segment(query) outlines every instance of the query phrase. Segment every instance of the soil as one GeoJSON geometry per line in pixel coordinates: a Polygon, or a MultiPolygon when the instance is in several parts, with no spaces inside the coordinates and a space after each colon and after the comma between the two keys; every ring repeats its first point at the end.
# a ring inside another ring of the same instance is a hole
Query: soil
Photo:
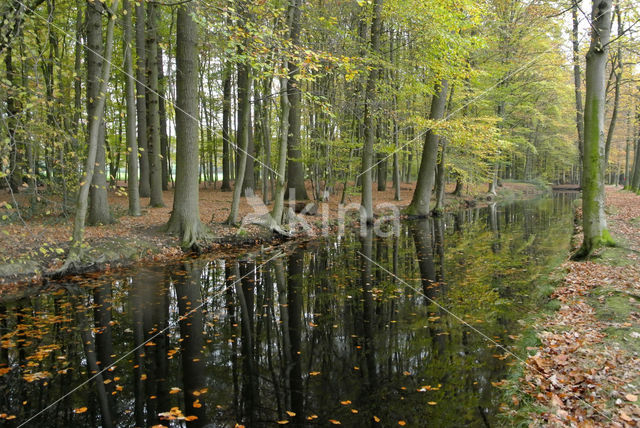
{"type": "MultiPolygon", "coordinates": [[[[3,192],[0,197],[0,232],[2,239],[2,250],[0,254],[0,298],[8,293],[12,294],[28,284],[38,285],[55,274],[62,265],[69,247],[73,217],[61,213],[59,198],[48,196],[44,189],[38,189],[38,215],[28,216],[33,195],[27,192],[15,194],[3,192]]],[[[143,212],[141,217],[127,216],[128,201],[125,188],[119,187],[109,192],[109,200],[114,218],[113,224],[86,227],[85,234],[86,249],[78,273],[106,270],[129,265],[136,262],[161,261],[177,259],[187,254],[181,249],[178,237],[167,235],[163,229],[170,216],[173,199],[173,190],[164,191],[165,208],[153,208],[146,206],[146,198],[142,199],[143,212]]],[[[250,204],[247,198],[242,198],[239,214],[246,221],[239,227],[224,224],[230,209],[232,193],[219,191],[210,184],[202,184],[200,194],[200,217],[210,230],[209,238],[202,245],[206,252],[243,250],[267,243],[273,244],[283,240],[282,236],[251,222],[251,218],[267,213],[271,207],[263,205],[259,196],[250,204]]],[[[503,182],[497,197],[485,194],[486,185],[465,188],[465,196],[453,196],[453,183],[447,187],[446,210],[451,211],[473,206],[482,206],[497,200],[531,198],[545,191],[544,187],[528,183],[503,182]]],[[[331,194],[328,201],[313,215],[299,214],[311,227],[311,235],[319,234],[323,213],[328,214],[329,222],[335,226],[343,189],[339,188],[331,194]]],[[[383,203],[392,203],[402,210],[411,200],[415,185],[402,183],[401,188],[401,201],[394,201],[394,191],[391,185],[383,192],[374,190],[374,207],[383,203]]],[[[347,192],[344,205],[360,203],[360,194],[347,192]]],[[[356,192],[356,188],[351,184],[349,188],[356,192]]],[[[307,191],[312,194],[310,182],[307,191]]]]}

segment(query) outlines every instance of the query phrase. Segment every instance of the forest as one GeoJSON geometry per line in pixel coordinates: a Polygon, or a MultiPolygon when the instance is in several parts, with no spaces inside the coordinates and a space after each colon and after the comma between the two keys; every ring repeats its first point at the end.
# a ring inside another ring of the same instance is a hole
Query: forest
{"type": "Polygon", "coordinates": [[[0,425],[37,426],[48,418],[57,426],[204,426],[343,425],[476,426],[528,424],[570,426],[640,425],[638,340],[640,329],[640,103],[640,4],[632,0],[4,0],[0,1],[0,392],[0,425]],[[590,368],[604,364],[614,372],[597,374],[590,368]],[[587,383],[604,391],[590,395],[587,383]]]}

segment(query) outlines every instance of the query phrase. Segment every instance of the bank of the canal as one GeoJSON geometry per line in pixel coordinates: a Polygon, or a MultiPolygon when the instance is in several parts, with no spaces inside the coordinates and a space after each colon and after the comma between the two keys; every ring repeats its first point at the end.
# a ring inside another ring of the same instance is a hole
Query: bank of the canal
{"type": "MultiPolygon", "coordinates": [[[[607,190],[607,212],[609,228],[617,244],[616,248],[602,248],[591,260],[583,262],[567,261],[544,282],[542,292],[549,295],[543,310],[528,318],[530,326],[525,336],[517,343],[521,353],[529,356],[525,364],[519,364],[514,370],[510,381],[506,384],[503,408],[508,426],[516,422],[527,426],[631,427],[640,425],[640,313],[640,196],[610,186],[607,190]]],[[[572,242],[572,250],[581,244],[580,209],[572,242]]]]}
{"type": "MultiPolygon", "coordinates": [[[[139,263],[166,262],[190,256],[191,252],[182,249],[178,238],[164,233],[164,226],[170,215],[173,195],[170,190],[164,194],[165,208],[147,208],[142,217],[131,217],[126,215],[127,199],[122,193],[112,192],[109,196],[116,220],[116,224],[86,227],[84,252],[75,274],[97,272],[126,267],[139,263]]],[[[22,217],[19,210],[9,204],[16,204],[4,195],[0,199],[0,235],[2,239],[2,250],[0,254],[0,297],[7,294],[26,292],[25,287],[38,287],[56,275],[68,252],[71,233],[71,219],[51,210],[42,215],[30,218],[22,217]]],[[[246,222],[240,227],[223,224],[228,211],[221,208],[230,206],[231,193],[216,191],[206,187],[201,190],[200,212],[202,220],[210,231],[208,238],[199,243],[200,253],[223,253],[252,251],[264,245],[277,245],[285,240],[282,236],[258,225],[246,222]]],[[[446,195],[446,212],[452,212],[473,207],[484,207],[492,203],[531,199],[549,192],[549,188],[543,183],[535,183],[506,181],[501,184],[495,197],[482,192],[487,186],[467,188],[464,196],[446,195]]],[[[401,201],[394,201],[394,193],[392,189],[382,192],[375,192],[375,204],[392,203],[402,210],[410,200],[415,184],[403,184],[401,188],[401,201]]],[[[307,240],[309,235],[318,236],[324,233],[321,216],[322,207],[313,215],[298,214],[311,228],[311,234],[305,233],[300,237],[302,241],[307,240]]],[[[257,201],[252,204],[244,197],[239,208],[241,216],[254,217],[268,212],[268,208],[257,201]]],[[[331,233],[335,232],[336,220],[339,214],[340,192],[325,202],[331,233]]],[[[346,204],[359,202],[359,195],[348,195],[346,204]]],[[[355,215],[346,220],[352,224],[358,220],[355,215]]],[[[454,187],[448,186],[447,191],[452,192],[454,187]]],[[[382,215],[388,212],[377,212],[382,215]]],[[[17,195],[23,198],[27,195],[17,195]]]]}

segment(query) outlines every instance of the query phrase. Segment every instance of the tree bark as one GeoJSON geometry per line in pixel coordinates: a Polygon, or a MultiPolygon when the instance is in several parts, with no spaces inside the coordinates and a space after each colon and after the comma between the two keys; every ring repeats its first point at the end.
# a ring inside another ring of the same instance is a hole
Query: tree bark
{"type": "MultiPolygon", "coordinates": [[[[373,222],[372,178],[373,157],[375,133],[373,115],[373,106],[376,101],[376,85],[378,77],[378,69],[374,66],[369,73],[365,91],[365,101],[363,125],[364,125],[364,144],[362,158],[362,195],[361,202],[365,212],[365,220],[368,224],[373,222]]],[[[371,27],[371,56],[377,55],[380,48],[381,18],[382,0],[375,0],[373,4],[373,19],[371,27]]]]}
{"type": "MultiPolygon", "coordinates": [[[[280,101],[281,105],[280,136],[280,141],[278,153],[278,168],[277,173],[276,188],[274,196],[274,203],[271,216],[276,226],[280,226],[282,223],[283,210],[285,191],[285,182],[287,162],[287,156],[288,132],[290,108],[287,91],[281,91],[280,101]]],[[[281,88],[287,88],[286,78],[281,78],[281,88]]]]}
{"type": "MultiPolygon", "coordinates": [[[[640,125],[639,125],[636,132],[637,132],[635,144],[633,170],[631,185],[631,190],[638,192],[640,189],[640,125]]],[[[640,104],[636,108],[636,123],[640,124],[640,104]]]]}
{"type": "Polygon", "coordinates": [[[18,89],[16,78],[16,73],[13,66],[13,50],[10,44],[6,49],[5,54],[5,60],[6,76],[10,86],[7,91],[6,106],[9,143],[10,154],[9,161],[9,171],[8,184],[11,191],[15,193],[19,192],[22,184],[22,169],[21,154],[18,146],[18,142],[16,136],[16,131],[17,119],[19,111],[19,104],[15,98],[15,94],[18,89]]]}
{"type": "MultiPolygon", "coordinates": [[[[584,112],[581,89],[581,76],[580,63],[579,40],[579,25],[578,14],[579,2],[575,1],[572,8],[572,22],[573,20],[572,37],[573,67],[574,79],[575,100],[576,104],[576,124],[578,135],[578,144],[580,160],[580,167],[582,165],[584,154],[584,112]]],[[[579,175],[581,181],[582,174],[581,169],[580,168],[579,175]]]]}
{"type": "Polygon", "coordinates": [[[584,129],[583,188],[583,223],[584,237],[583,244],[574,257],[581,258],[589,256],[600,246],[612,243],[612,239],[608,231],[604,209],[605,201],[604,178],[604,154],[605,149],[604,140],[606,83],[606,68],[610,35],[611,11],[611,0],[593,0],[592,15],[592,32],[591,45],[586,57],[586,87],[584,129]]]}
{"type": "MultiPolygon", "coordinates": [[[[615,64],[611,66],[616,68],[615,75],[614,102],[611,119],[608,128],[605,146],[604,168],[607,169],[611,145],[613,138],[617,121],[619,107],[621,82],[623,73],[622,48],[621,42],[618,45],[615,64]]],[[[624,31],[622,19],[618,4],[616,4],[615,11],[618,22],[618,35],[622,35],[624,31]]]]}
{"type": "MultiPolygon", "coordinates": [[[[88,1],[86,9],[87,43],[86,55],[87,59],[87,89],[86,93],[87,107],[87,119],[89,129],[95,121],[98,129],[97,137],[97,150],[94,162],[95,168],[91,181],[88,224],[93,225],[113,223],[113,219],[110,212],[107,192],[105,142],[104,106],[102,112],[98,111],[97,101],[100,97],[101,84],[100,80],[103,67],[103,58],[100,54],[103,49],[102,20],[102,7],[97,3],[88,1]]],[[[88,142],[88,147],[92,143],[88,142]]]]}
{"type": "Polygon", "coordinates": [[[238,221],[238,215],[240,200],[242,192],[247,162],[249,139],[250,113],[250,100],[251,82],[250,69],[247,64],[240,63],[238,66],[238,113],[237,146],[237,156],[239,156],[238,169],[234,186],[232,204],[229,216],[227,220],[228,224],[235,225],[238,221]]]}
{"type": "Polygon", "coordinates": [[[224,66],[223,77],[223,103],[222,114],[223,112],[222,125],[223,151],[222,162],[223,176],[222,180],[221,191],[231,191],[230,180],[230,169],[231,165],[230,152],[230,135],[231,107],[231,79],[232,71],[231,62],[228,61],[224,66]]]}
{"type": "Polygon", "coordinates": [[[158,87],[158,66],[157,62],[158,54],[157,26],[158,20],[158,16],[157,6],[152,2],[147,2],[147,31],[145,44],[146,48],[145,54],[146,64],[147,87],[146,96],[147,122],[148,152],[150,183],[150,206],[155,207],[163,207],[162,176],[160,129],[158,87]]]}
{"type": "Polygon", "coordinates": [[[162,189],[163,190],[168,190],[169,176],[169,162],[170,150],[167,129],[166,98],[166,76],[164,75],[163,56],[163,51],[158,45],[157,53],[158,82],[159,104],[160,138],[161,152],[162,189]]]}
{"type": "MultiPolygon", "coordinates": [[[[103,56],[104,60],[101,64],[101,77],[99,81],[99,86],[96,92],[97,96],[94,100],[92,113],[94,114],[95,120],[89,121],[88,136],[87,140],[88,150],[87,158],[85,164],[85,173],[78,192],[77,206],[73,229],[71,247],[65,265],[60,269],[65,272],[71,266],[79,261],[82,245],[85,223],[85,218],[87,213],[89,192],[93,177],[97,153],[100,142],[99,138],[102,119],[104,115],[105,100],[111,68],[111,61],[113,50],[113,33],[115,20],[109,19],[107,30],[105,50],[103,56]]],[[[114,11],[117,9],[118,0],[114,0],[112,6],[114,11]]],[[[87,4],[87,8],[92,8],[91,4],[87,4]]],[[[109,18],[113,13],[109,10],[109,18]]]]}
{"type": "MultiPolygon", "coordinates": [[[[289,77],[287,83],[288,98],[290,103],[288,149],[287,188],[286,193],[290,199],[305,200],[309,198],[305,186],[305,177],[304,164],[301,159],[302,158],[301,145],[301,91],[299,86],[299,82],[296,77],[299,73],[299,68],[296,61],[294,60],[288,62],[289,77]],[[295,191],[295,198],[289,193],[295,191]]],[[[299,43],[300,34],[301,28],[301,12],[302,0],[289,0],[288,19],[290,23],[290,29],[289,38],[291,43],[295,48],[299,43]]]]}
{"type": "Polygon", "coordinates": [[[132,45],[133,35],[132,12],[129,0],[123,0],[124,53],[126,108],[127,115],[126,120],[126,137],[128,148],[128,189],[129,215],[134,216],[141,216],[139,193],[138,164],[138,147],[136,137],[136,115],[135,92],[135,81],[133,73],[133,68],[132,45]]]}
{"type": "Polygon", "coordinates": [[[137,105],[138,136],[139,162],[140,168],[139,191],[140,197],[150,197],[149,149],[148,145],[147,126],[146,99],[146,77],[145,72],[146,68],[145,39],[145,24],[146,16],[143,2],[136,2],[135,11],[136,19],[135,28],[136,50],[136,83],[137,105]]]}
{"type": "MultiPolygon", "coordinates": [[[[435,179],[435,170],[436,166],[439,141],[439,137],[433,130],[429,129],[426,134],[425,139],[416,188],[413,195],[412,201],[406,209],[406,213],[411,216],[425,217],[429,215],[431,195],[435,179]]],[[[435,92],[431,104],[430,119],[434,121],[442,120],[447,100],[448,86],[448,80],[443,80],[436,84],[435,92]]]]}
{"type": "Polygon", "coordinates": [[[192,17],[194,7],[190,2],[179,8],[177,18],[176,73],[178,77],[176,81],[176,169],[175,192],[172,214],[167,227],[168,232],[178,234],[181,238],[183,248],[197,247],[197,241],[207,231],[200,220],[199,203],[198,167],[199,163],[198,138],[198,65],[199,58],[197,49],[198,37],[198,28],[192,17]]]}

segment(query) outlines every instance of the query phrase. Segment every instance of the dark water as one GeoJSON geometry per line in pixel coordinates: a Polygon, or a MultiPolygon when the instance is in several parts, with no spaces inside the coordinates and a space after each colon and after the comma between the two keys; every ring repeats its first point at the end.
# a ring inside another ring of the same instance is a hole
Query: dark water
{"type": "Polygon", "coordinates": [[[199,258],[168,265],[151,265],[109,275],[95,275],[56,285],[50,292],[0,304],[2,336],[0,362],[0,424],[35,426],[216,426],[276,426],[279,421],[290,425],[397,426],[494,426],[503,393],[495,384],[504,378],[514,359],[495,343],[509,345],[522,328],[518,322],[534,303],[529,296],[551,259],[565,253],[571,229],[571,194],[542,200],[463,212],[440,219],[403,223],[399,238],[361,237],[355,233],[234,259],[199,258]],[[86,382],[92,374],[113,364],[111,369],[86,382]]]}

